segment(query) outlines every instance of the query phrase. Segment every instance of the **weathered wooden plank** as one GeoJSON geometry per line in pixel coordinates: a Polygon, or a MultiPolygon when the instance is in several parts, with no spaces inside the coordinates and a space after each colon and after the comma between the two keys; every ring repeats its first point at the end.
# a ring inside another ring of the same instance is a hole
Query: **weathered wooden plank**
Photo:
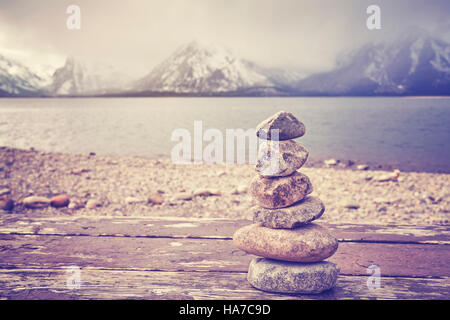
{"type": "MultiPolygon", "coordinates": [[[[170,271],[225,271],[246,272],[250,259],[253,257],[236,248],[230,240],[206,239],[139,238],[126,237],[57,236],[41,235],[1,235],[0,240],[0,268],[12,268],[43,267],[50,268],[71,265],[98,267],[113,269],[161,270],[170,271]]],[[[341,242],[335,255],[328,259],[338,264],[345,275],[365,275],[368,266],[375,264],[381,268],[382,276],[441,277],[450,275],[450,251],[446,245],[404,244],[341,242]]]]}
{"type": "Polygon", "coordinates": [[[450,278],[438,279],[410,278],[380,278],[380,288],[369,289],[366,276],[339,276],[336,287],[319,295],[286,295],[263,292],[255,289],[246,282],[246,273],[212,272],[160,272],[125,270],[106,270],[86,268],[82,268],[80,272],[80,289],[69,289],[66,283],[69,276],[65,269],[30,269],[0,270],[0,297],[4,299],[216,299],[268,299],[272,300],[285,299],[450,299],[450,278]]]}
{"type": "MultiPolygon", "coordinates": [[[[30,218],[20,214],[6,215],[0,218],[0,234],[20,234],[75,235],[105,236],[156,237],[193,238],[206,238],[231,239],[233,233],[239,228],[252,222],[247,220],[205,219],[174,218],[170,220],[166,218],[162,219],[138,217],[134,218],[125,217],[99,218],[60,217],[38,218],[30,218]]],[[[346,224],[327,224],[319,222],[329,228],[339,240],[344,241],[399,243],[450,244],[450,226],[397,226],[346,224]]]]}

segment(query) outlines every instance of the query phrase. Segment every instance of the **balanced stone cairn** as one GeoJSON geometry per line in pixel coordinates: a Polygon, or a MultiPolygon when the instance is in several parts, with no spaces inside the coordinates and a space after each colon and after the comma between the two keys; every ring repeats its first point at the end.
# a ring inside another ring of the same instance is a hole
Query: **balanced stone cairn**
{"type": "Polygon", "coordinates": [[[241,228],[234,233],[233,240],[236,246],[245,252],[259,256],[251,261],[247,278],[250,284],[256,288],[267,292],[314,294],[332,288],[336,283],[339,270],[338,265],[323,260],[333,255],[338,247],[338,241],[328,230],[312,221],[321,217],[325,209],[321,199],[309,195],[313,190],[310,180],[307,176],[297,171],[303,166],[309,155],[308,151],[292,139],[305,135],[305,126],[290,113],[282,111],[259,124],[256,130],[258,136],[262,141],[259,148],[256,169],[258,173],[252,181],[250,187],[250,194],[258,205],[252,208],[254,224],[241,228]]]}

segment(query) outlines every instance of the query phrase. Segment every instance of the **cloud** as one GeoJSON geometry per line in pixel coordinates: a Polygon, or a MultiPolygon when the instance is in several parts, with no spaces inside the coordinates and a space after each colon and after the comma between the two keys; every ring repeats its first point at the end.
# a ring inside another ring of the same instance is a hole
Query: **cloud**
{"type": "Polygon", "coordinates": [[[324,70],[333,66],[336,55],[343,50],[356,47],[367,41],[376,41],[389,38],[407,28],[415,25],[437,32],[441,32],[441,26],[449,25],[450,2],[446,0],[392,0],[341,0],[304,1],[294,0],[267,1],[263,0],[238,0],[219,1],[199,0],[193,1],[171,0],[129,0],[125,1],[95,0],[50,1],[2,0],[0,4],[0,47],[30,52],[38,58],[46,54],[73,55],[84,56],[99,60],[113,61],[136,72],[147,71],[166,57],[178,46],[193,39],[198,39],[225,45],[243,56],[269,66],[287,66],[309,70],[324,70]],[[371,4],[378,4],[382,10],[382,31],[368,31],[366,27],[366,7],[371,4]],[[80,5],[81,11],[81,30],[68,30],[66,26],[66,7],[72,4],[80,5]]]}

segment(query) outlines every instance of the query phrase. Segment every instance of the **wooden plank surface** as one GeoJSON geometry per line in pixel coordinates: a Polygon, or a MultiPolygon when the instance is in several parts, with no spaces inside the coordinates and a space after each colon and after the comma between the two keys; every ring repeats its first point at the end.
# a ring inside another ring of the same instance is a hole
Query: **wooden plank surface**
{"type": "MultiPolygon", "coordinates": [[[[205,219],[173,218],[150,218],[138,217],[134,218],[124,217],[112,217],[108,218],[102,217],[94,218],[66,217],[30,218],[20,214],[12,214],[0,217],[0,234],[20,234],[100,236],[157,237],[186,238],[206,238],[231,239],[234,232],[239,228],[253,222],[246,220],[205,219]]],[[[381,225],[343,224],[328,224],[320,222],[318,223],[325,226],[340,240],[345,241],[400,243],[450,244],[450,226],[419,226],[403,225],[397,226],[381,225]]]]}
{"type": "MultiPolygon", "coordinates": [[[[0,240],[0,268],[50,267],[71,265],[101,267],[112,269],[126,269],[180,271],[231,271],[245,272],[250,261],[254,256],[237,249],[230,240],[210,239],[184,239],[129,237],[54,236],[50,235],[1,235],[0,240]]],[[[365,275],[367,267],[374,264],[379,266],[384,276],[437,277],[450,275],[450,251],[448,246],[442,245],[341,242],[337,251],[329,260],[338,264],[343,275],[365,275]]]]}
{"type": "Polygon", "coordinates": [[[254,257],[236,248],[231,241],[234,231],[252,222],[246,220],[200,219],[110,218],[65,218],[44,217],[40,218],[11,214],[0,217],[0,297],[24,299],[62,299],[66,298],[87,299],[136,298],[159,299],[373,299],[403,298],[408,299],[449,299],[450,259],[448,226],[422,227],[418,226],[344,225],[327,225],[340,241],[338,252],[327,260],[337,263],[342,270],[336,288],[321,295],[307,296],[294,296],[266,293],[253,289],[245,279],[249,262],[254,257]],[[82,287],[78,290],[70,290],[65,287],[65,268],[74,264],[82,269],[82,287]],[[381,268],[382,288],[371,290],[367,288],[367,267],[374,264],[381,268]]]}
{"type": "Polygon", "coordinates": [[[66,283],[68,276],[66,269],[28,269],[0,270],[0,297],[7,297],[11,299],[450,299],[450,278],[440,279],[388,278],[381,278],[380,288],[369,289],[367,285],[367,277],[357,276],[340,276],[334,288],[319,295],[297,295],[275,294],[256,290],[246,281],[246,273],[200,272],[166,272],[123,270],[106,270],[87,268],[82,268],[80,274],[79,289],[69,289],[66,283]]]}

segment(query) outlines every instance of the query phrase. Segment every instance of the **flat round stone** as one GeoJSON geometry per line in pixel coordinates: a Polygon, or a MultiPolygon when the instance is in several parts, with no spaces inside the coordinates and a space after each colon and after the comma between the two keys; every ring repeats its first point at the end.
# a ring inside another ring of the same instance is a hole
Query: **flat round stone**
{"type": "Polygon", "coordinates": [[[22,202],[23,205],[28,208],[42,208],[47,207],[50,203],[50,199],[46,198],[47,197],[35,196],[30,196],[23,199],[22,202]]]}
{"type": "Polygon", "coordinates": [[[294,139],[300,137],[304,135],[306,130],[304,124],[297,119],[293,114],[285,111],[280,111],[269,118],[261,122],[256,128],[257,136],[263,139],[270,140],[285,140],[294,139]]]}
{"type": "Polygon", "coordinates": [[[70,202],[70,198],[66,195],[60,195],[50,198],[50,204],[52,207],[56,207],[56,208],[68,206],[70,202]]]}
{"type": "Polygon", "coordinates": [[[259,206],[266,208],[281,208],[290,206],[290,205],[303,199],[306,195],[310,194],[313,190],[310,179],[305,175],[297,171],[287,177],[268,178],[257,175],[255,177],[251,182],[250,187],[250,193],[259,206]]]}
{"type": "Polygon", "coordinates": [[[321,217],[325,210],[324,204],[322,202],[319,198],[312,196],[307,196],[302,200],[286,208],[272,209],[263,208],[256,206],[252,207],[251,209],[253,213],[253,222],[258,223],[265,227],[278,229],[281,228],[290,229],[297,228],[321,217]]]}
{"type": "Polygon", "coordinates": [[[262,257],[285,261],[300,262],[317,262],[325,259],[333,255],[336,251],[338,247],[338,241],[327,229],[315,223],[310,223],[300,228],[294,229],[273,229],[261,226],[260,224],[252,224],[241,228],[236,231],[233,236],[234,244],[240,249],[248,253],[262,257]]]}
{"type": "Polygon", "coordinates": [[[298,263],[279,261],[262,258],[255,258],[250,263],[247,278],[250,284],[254,287],[260,290],[277,293],[308,294],[317,294],[330,289],[335,286],[339,272],[339,267],[335,264],[330,262],[324,261],[313,263],[298,263]]]}
{"type": "Polygon", "coordinates": [[[8,211],[12,211],[14,209],[14,205],[15,205],[13,200],[7,197],[0,197],[0,210],[8,211]]]}
{"type": "Polygon", "coordinates": [[[307,159],[309,154],[306,149],[294,140],[287,140],[285,141],[262,141],[259,147],[257,162],[255,168],[258,173],[262,176],[269,177],[273,177],[288,176],[303,166],[307,159]]]}

